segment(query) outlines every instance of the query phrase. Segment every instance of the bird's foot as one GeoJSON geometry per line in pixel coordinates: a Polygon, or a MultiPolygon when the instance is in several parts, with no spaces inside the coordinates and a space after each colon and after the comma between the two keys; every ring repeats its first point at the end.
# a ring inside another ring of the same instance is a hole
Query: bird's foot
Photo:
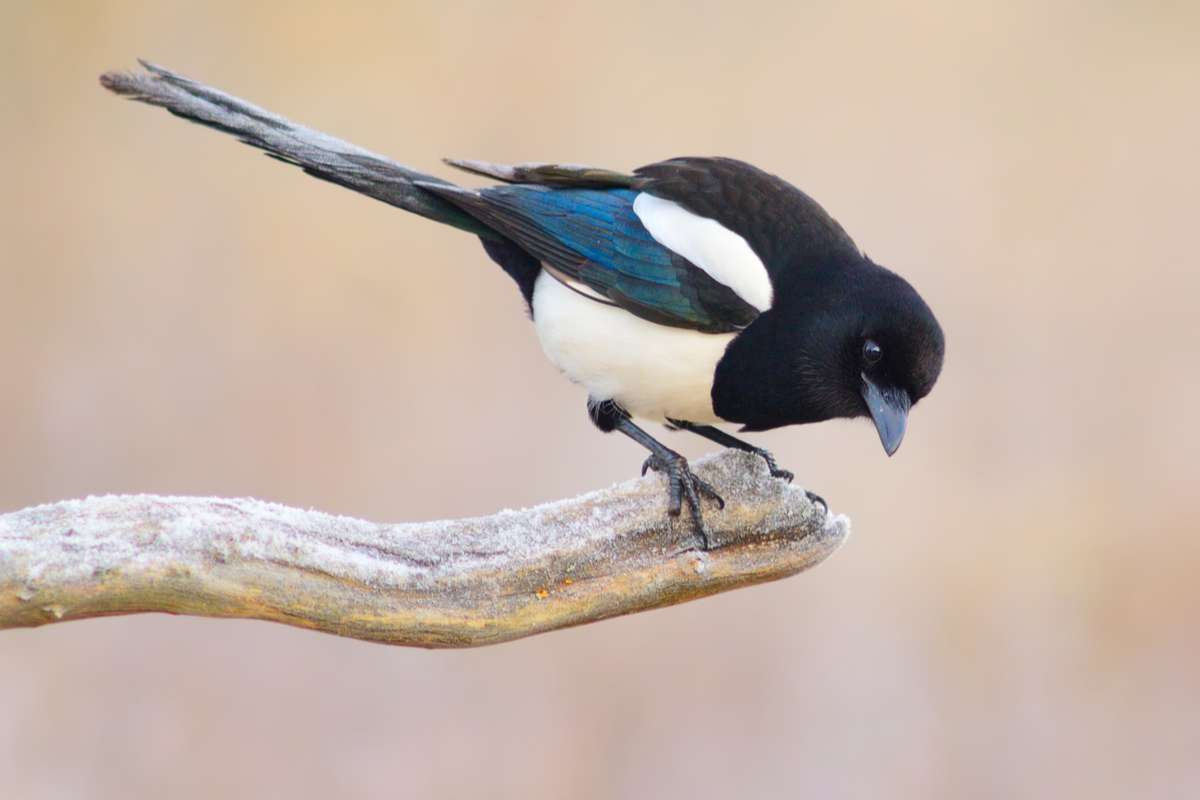
{"type": "Polygon", "coordinates": [[[823,508],[825,514],[827,515],[829,510],[828,505],[824,498],[810,491],[805,490],[805,495],[810,502],[815,504],[819,503],[823,508]]]}
{"type": "Polygon", "coordinates": [[[749,451],[762,458],[766,463],[772,477],[779,478],[789,483],[793,481],[794,475],[791,471],[779,467],[774,457],[768,450],[761,448],[753,447],[749,451]]]}
{"type": "Polygon", "coordinates": [[[643,476],[649,470],[664,473],[668,481],[668,515],[677,516],[681,513],[683,499],[686,497],[695,529],[703,550],[710,550],[711,542],[701,511],[701,497],[705,496],[716,502],[719,509],[723,509],[725,504],[723,499],[710,484],[691,471],[685,458],[678,454],[663,456],[652,454],[644,462],[642,468],[643,476]]]}
{"type": "MultiPolygon", "coordinates": [[[[791,483],[795,475],[790,471],[779,468],[772,454],[768,451],[762,448],[754,448],[750,451],[764,459],[768,467],[772,477],[781,478],[786,482],[791,483]]],[[[808,500],[812,503],[821,505],[825,514],[828,515],[828,505],[824,498],[810,491],[805,490],[805,494],[808,500]]]]}

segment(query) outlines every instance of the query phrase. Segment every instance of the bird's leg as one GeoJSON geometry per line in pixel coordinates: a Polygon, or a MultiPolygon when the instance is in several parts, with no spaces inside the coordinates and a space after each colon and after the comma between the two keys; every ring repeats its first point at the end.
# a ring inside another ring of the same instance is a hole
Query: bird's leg
{"type": "Polygon", "coordinates": [[[678,516],[682,509],[682,501],[686,497],[692,519],[704,550],[710,549],[711,543],[701,510],[701,495],[706,496],[715,501],[719,508],[724,508],[724,500],[711,485],[693,473],[682,455],[668,448],[625,417],[617,423],[616,429],[647,448],[651,453],[642,465],[642,474],[651,469],[666,475],[668,482],[668,515],[678,516]]]}
{"type": "MultiPolygon", "coordinates": [[[[725,447],[736,449],[754,454],[764,459],[772,476],[782,479],[790,483],[795,476],[792,472],[779,467],[773,456],[769,451],[746,442],[713,426],[697,424],[682,420],[668,419],[669,426],[678,429],[694,433],[725,447]]],[[[821,504],[828,512],[827,503],[822,497],[806,490],[806,495],[810,501],[821,504]]]]}
{"type": "Polygon", "coordinates": [[[619,431],[648,449],[651,455],[643,463],[642,474],[651,469],[665,474],[668,482],[668,515],[677,516],[681,513],[684,497],[688,502],[690,514],[703,549],[710,549],[711,543],[701,510],[701,496],[706,496],[716,502],[719,508],[724,508],[724,501],[712,486],[692,472],[683,456],[667,447],[631,421],[627,412],[611,401],[595,402],[589,400],[589,413],[594,423],[603,431],[619,431]]]}
{"type": "Polygon", "coordinates": [[[713,426],[697,424],[681,420],[667,419],[670,427],[694,433],[723,446],[755,454],[764,459],[773,477],[781,478],[788,482],[792,481],[794,476],[792,472],[779,468],[774,457],[768,450],[755,446],[721,430],[713,426]]]}

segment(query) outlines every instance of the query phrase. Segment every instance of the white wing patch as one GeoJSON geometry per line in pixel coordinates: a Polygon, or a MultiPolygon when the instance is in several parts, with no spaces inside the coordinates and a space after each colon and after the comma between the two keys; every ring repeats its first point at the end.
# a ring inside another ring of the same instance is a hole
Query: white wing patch
{"type": "Polygon", "coordinates": [[[645,228],[657,242],[685,258],[718,282],[730,288],[744,300],[760,311],[767,311],[772,306],[773,290],[766,268],[743,237],[714,220],[693,214],[678,204],[643,192],[633,201],[633,209],[645,228]]]}

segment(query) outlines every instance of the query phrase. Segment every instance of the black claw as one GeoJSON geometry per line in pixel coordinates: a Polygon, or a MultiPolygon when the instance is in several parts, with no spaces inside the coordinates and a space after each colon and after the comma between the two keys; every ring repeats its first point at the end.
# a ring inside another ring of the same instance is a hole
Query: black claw
{"type": "Polygon", "coordinates": [[[779,467],[773,455],[765,449],[759,448],[755,448],[752,452],[763,458],[767,465],[771,476],[776,478],[780,478],[789,483],[793,481],[794,475],[791,471],[779,467]]]}
{"type": "Polygon", "coordinates": [[[712,485],[692,473],[692,478],[695,486],[701,494],[704,494],[716,503],[719,509],[723,510],[725,506],[725,502],[712,485]]]}
{"type": "Polygon", "coordinates": [[[810,491],[806,490],[805,493],[809,501],[813,503],[819,503],[823,508],[824,513],[828,515],[828,505],[822,497],[810,491]]]}

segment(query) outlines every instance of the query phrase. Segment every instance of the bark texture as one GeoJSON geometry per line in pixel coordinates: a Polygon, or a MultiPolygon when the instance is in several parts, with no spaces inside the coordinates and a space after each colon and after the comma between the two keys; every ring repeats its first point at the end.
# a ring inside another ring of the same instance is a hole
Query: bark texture
{"type": "Polygon", "coordinates": [[[480,518],[421,523],[382,524],[247,499],[140,496],[111,496],[65,501],[0,515],[0,628],[26,627],[106,615],[152,612],[268,620],[376,642],[427,647],[460,647],[484,645],[695,599],[713,593],[786,577],[815,565],[832,553],[849,533],[849,521],[809,502],[803,490],[770,477],[758,457],[730,451],[698,461],[694,468],[725,495],[726,509],[706,509],[715,548],[699,552],[687,517],[666,517],[664,481],[656,474],[567,500],[480,518]]]}

